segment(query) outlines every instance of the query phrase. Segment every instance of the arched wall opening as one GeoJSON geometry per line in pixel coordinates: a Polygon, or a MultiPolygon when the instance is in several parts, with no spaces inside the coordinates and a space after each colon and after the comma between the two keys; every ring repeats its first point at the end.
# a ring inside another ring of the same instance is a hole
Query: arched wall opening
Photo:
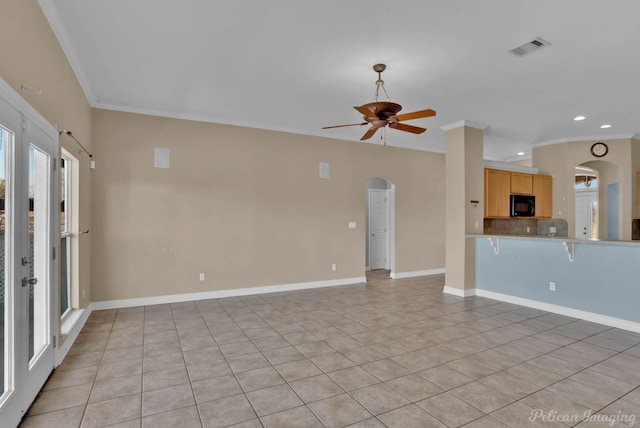
{"type": "Polygon", "coordinates": [[[622,234],[622,212],[621,201],[619,197],[620,185],[622,179],[619,166],[607,161],[598,160],[585,162],[576,166],[576,176],[581,172],[587,174],[591,173],[597,177],[597,188],[595,192],[596,199],[595,208],[595,218],[593,222],[597,228],[597,232],[591,236],[584,236],[584,219],[589,215],[585,213],[587,202],[579,202],[582,195],[590,190],[574,189],[575,237],[579,239],[587,239],[618,240],[622,234]]]}

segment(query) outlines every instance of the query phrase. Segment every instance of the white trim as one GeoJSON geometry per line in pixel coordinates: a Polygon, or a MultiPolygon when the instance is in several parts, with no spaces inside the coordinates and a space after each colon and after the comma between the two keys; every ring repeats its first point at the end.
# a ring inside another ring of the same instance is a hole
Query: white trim
{"type": "Polygon", "coordinates": [[[38,127],[48,136],[57,141],[58,137],[58,132],[52,124],[50,123],[32,106],[12,87],[7,83],[4,79],[0,78],[0,98],[4,99],[11,107],[22,115],[30,122],[38,127]]]}
{"type": "MultiPolygon", "coordinates": [[[[78,310],[79,314],[77,318],[73,323],[67,336],[62,346],[54,350],[54,368],[60,365],[66,356],[69,350],[75,341],[78,335],[84,326],[88,318],[92,311],[92,304],[86,309],[82,310],[78,310]]],[[[60,340],[59,336],[58,340],[60,340]]]]}
{"type": "Polygon", "coordinates": [[[581,310],[566,307],[538,301],[513,296],[480,289],[476,289],[476,296],[488,298],[540,310],[580,319],[634,332],[640,333],[640,323],[581,310]]]}
{"type": "Polygon", "coordinates": [[[530,147],[539,147],[563,143],[574,142],[592,141],[596,140],[603,141],[619,139],[640,139],[640,133],[626,133],[628,134],[602,135],[596,135],[576,137],[572,137],[562,138],[540,142],[531,144],[530,147]]]}
{"type": "Polygon", "coordinates": [[[444,268],[437,268],[439,269],[434,269],[415,271],[402,272],[398,273],[392,272],[390,276],[392,280],[393,279],[400,279],[416,277],[427,276],[446,273],[444,268]]]}
{"type": "Polygon", "coordinates": [[[92,107],[96,107],[96,99],[91,91],[91,86],[84,70],[75,46],[64,30],[64,26],[61,21],[58,12],[54,6],[55,0],[38,0],[41,9],[46,18],[74,73],[89,103],[92,107]]]}
{"type": "Polygon", "coordinates": [[[498,169],[503,170],[519,172],[534,174],[538,174],[539,170],[537,167],[531,167],[513,164],[506,163],[506,162],[487,160],[483,160],[483,167],[486,168],[498,169]]]}
{"type": "Polygon", "coordinates": [[[396,184],[387,178],[387,183],[390,185],[388,191],[387,198],[388,196],[388,223],[389,227],[388,240],[388,269],[393,273],[396,267],[395,262],[396,231],[396,184]]]}
{"type": "MultiPolygon", "coordinates": [[[[360,144],[368,144],[379,145],[375,139],[361,141],[357,139],[347,138],[325,131],[327,130],[311,131],[263,123],[250,122],[239,120],[234,120],[213,115],[176,112],[143,108],[138,108],[127,106],[123,106],[101,102],[91,103],[93,108],[124,113],[130,113],[158,117],[207,123],[217,125],[242,127],[254,129],[286,133],[296,135],[312,136],[337,141],[348,141],[360,144]]],[[[422,147],[395,144],[391,139],[386,145],[394,148],[427,152],[440,153],[444,154],[444,150],[426,146],[422,147]]]]}
{"type": "Polygon", "coordinates": [[[461,127],[469,127],[476,128],[482,130],[486,130],[490,126],[479,122],[476,122],[468,120],[460,120],[455,122],[441,126],[440,125],[440,129],[445,132],[451,130],[461,127]]]}
{"type": "Polygon", "coordinates": [[[508,157],[503,159],[503,162],[510,162],[528,160],[532,160],[532,155],[530,152],[529,154],[512,156],[513,157],[508,157]]]}
{"type": "MultiPolygon", "coordinates": [[[[368,216],[367,229],[369,247],[367,250],[368,256],[367,265],[370,269],[371,263],[371,256],[372,242],[371,238],[372,234],[372,220],[371,222],[372,212],[371,194],[379,192],[384,192],[385,223],[384,225],[386,232],[386,241],[384,251],[385,260],[384,269],[390,269],[391,263],[390,264],[391,253],[390,255],[391,239],[390,204],[390,197],[391,189],[386,189],[368,188],[367,203],[368,201],[367,212],[368,216]]],[[[390,184],[389,180],[384,180],[389,184],[390,184]]]]}
{"type": "Polygon", "coordinates": [[[452,295],[460,297],[468,297],[475,296],[476,294],[476,289],[469,289],[463,290],[458,288],[446,286],[444,286],[443,293],[452,295]]]}
{"type": "Polygon", "coordinates": [[[233,289],[181,294],[158,296],[125,299],[104,301],[92,302],[90,306],[92,310],[112,309],[130,307],[174,303],[198,300],[212,299],[252,295],[288,291],[347,285],[366,283],[366,277],[353,277],[340,279],[278,285],[233,289]]]}

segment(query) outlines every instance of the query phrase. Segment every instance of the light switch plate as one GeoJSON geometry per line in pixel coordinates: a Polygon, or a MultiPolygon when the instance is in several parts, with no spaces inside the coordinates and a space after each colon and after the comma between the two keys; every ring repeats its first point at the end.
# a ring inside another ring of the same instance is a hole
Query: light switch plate
{"type": "Polygon", "coordinates": [[[154,167],[159,168],[170,168],[170,149],[166,148],[154,148],[154,167]]]}
{"type": "Polygon", "coordinates": [[[319,177],[323,179],[329,179],[330,175],[330,164],[327,162],[319,162],[319,177]]]}
{"type": "Polygon", "coordinates": [[[355,229],[356,227],[356,222],[349,222],[348,226],[350,230],[351,229],[355,229]]]}

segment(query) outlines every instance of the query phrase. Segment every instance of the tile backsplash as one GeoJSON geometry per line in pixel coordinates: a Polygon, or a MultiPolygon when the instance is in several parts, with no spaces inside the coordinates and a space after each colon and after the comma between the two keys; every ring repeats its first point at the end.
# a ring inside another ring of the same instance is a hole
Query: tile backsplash
{"type": "Polygon", "coordinates": [[[484,234],[501,235],[532,236],[548,236],[567,237],[568,233],[567,220],[558,218],[554,219],[508,218],[510,219],[498,219],[484,218],[484,234]],[[555,234],[550,230],[555,226],[555,234]]]}

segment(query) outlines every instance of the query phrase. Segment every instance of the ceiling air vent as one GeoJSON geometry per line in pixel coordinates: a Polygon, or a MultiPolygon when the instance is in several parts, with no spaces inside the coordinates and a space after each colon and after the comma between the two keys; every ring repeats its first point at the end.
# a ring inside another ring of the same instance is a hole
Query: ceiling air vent
{"type": "Polygon", "coordinates": [[[522,57],[543,48],[551,45],[552,44],[540,38],[533,39],[534,40],[527,42],[507,51],[519,57],[522,57]]]}

